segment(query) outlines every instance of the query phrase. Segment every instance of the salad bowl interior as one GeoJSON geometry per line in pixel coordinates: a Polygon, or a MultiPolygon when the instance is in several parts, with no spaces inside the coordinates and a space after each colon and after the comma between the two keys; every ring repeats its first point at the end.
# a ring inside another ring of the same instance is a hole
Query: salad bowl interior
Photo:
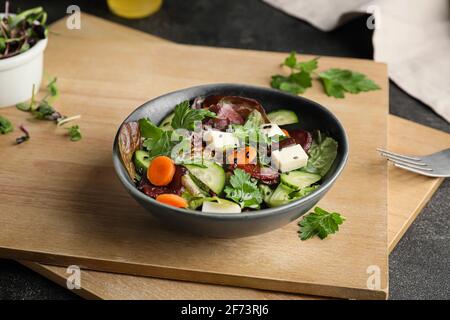
{"type": "Polygon", "coordinates": [[[169,93],[151,100],[136,109],[123,121],[116,135],[113,147],[113,164],[119,179],[129,193],[139,203],[151,214],[172,228],[181,229],[189,233],[205,236],[224,238],[235,238],[255,235],[271,231],[290,223],[309,211],[326,193],[332,186],[344,168],[348,155],[348,142],[344,128],[338,120],[327,108],[307,99],[272,89],[238,84],[211,84],[193,87],[169,93]],[[238,96],[253,99],[259,102],[268,114],[281,109],[293,111],[297,115],[298,123],[286,126],[286,129],[293,125],[309,132],[319,130],[331,137],[337,144],[337,151],[333,162],[314,190],[298,199],[279,206],[269,207],[262,206],[259,210],[244,210],[238,213],[228,212],[204,212],[187,208],[177,208],[158,201],[138,190],[136,183],[130,176],[121,156],[120,143],[120,129],[126,124],[138,121],[145,118],[156,124],[160,124],[166,117],[172,113],[177,105],[186,100],[193,102],[196,98],[210,96],[238,96]]]}

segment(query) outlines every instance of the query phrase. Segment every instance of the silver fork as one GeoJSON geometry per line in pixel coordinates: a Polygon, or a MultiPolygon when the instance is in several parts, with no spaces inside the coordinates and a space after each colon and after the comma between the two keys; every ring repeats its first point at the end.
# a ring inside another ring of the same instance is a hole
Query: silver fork
{"type": "Polygon", "coordinates": [[[425,156],[408,156],[400,154],[377,148],[381,155],[385,157],[390,161],[397,167],[423,175],[433,177],[450,177],[450,148],[448,149],[425,156]]]}

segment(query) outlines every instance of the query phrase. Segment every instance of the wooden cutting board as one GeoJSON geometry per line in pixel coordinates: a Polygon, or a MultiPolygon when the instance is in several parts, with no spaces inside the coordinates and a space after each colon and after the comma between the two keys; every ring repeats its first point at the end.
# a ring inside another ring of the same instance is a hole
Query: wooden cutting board
{"type": "Polygon", "coordinates": [[[350,298],[385,298],[387,294],[387,170],[385,162],[376,154],[376,147],[386,147],[388,100],[388,83],[385,65],[364,60],[321,57],[320,69],[335,67],[349,68],[366,74],[380,85],[383,90],[357,95],[349,95],[344,101],[327,97],[318,83],[304,95],[331,109],[344,125],[350,140],[350,157],[346,169],[334,187],[320,203],[322,207],[344,213],[348,220],[338,234],[324,241],[314,239],[304,242],[298,240],[296,223],[263,235],[235,240],[209,239],[174,233],[162,227],[127,195],[116,178],[111,165],[111,145],[117,126],[126,115],[146,100],[172,90],[205,83],[234,82],[267,86],[270,75],[279,72],[279,64],[286,54],[190,46],[156,42],[153,37],[84,15],[82,30],[67,30],[64,21],[54,25],[46,54],[46,71],[59,77],[61,97],[56,106],[66,115],[83,114],[81,125],[84,138],[78,143],[70,143],[62,130],[56,130],[54,124],[27,120],[27,115],[12,108],[1,110],[15,124],[25,123],[32,135],[31,141],[19,146],[12,146],[16,133],[0,138],[1,162],[0,184],[3,189],[0,195],[0,256],[57,265],[77,264],[88,269],[289,292],[350,298]],[[371,266],[379,267],[381,287],[373,289],[367,288],[368,270],[371,266]]]}
{"type": "MultiPolygon", "coordinates": [[[[116,274],[87,270],[83,270],[81,274],[81,289],[73,291],[86,299],[228,299],[312,299],[312,296],[277,293],[266,291],[214,285],[201,284],[153,278],[116,274]]],[[[389,253],[393,250],[400,239],[442,182],[442,178],[433,179],[400,170],[390,164],[388,168],[388,239],[389,253]]],[[[388,149],[411,154],[419,152],[425,154],[448,148],[450,144],[450,138],[448,134],[393,116],[389,116],[388,149]]],[[[64,267],[44,265],[23,260],[22,264],[65,287],[69,274],[64,267]]]]}

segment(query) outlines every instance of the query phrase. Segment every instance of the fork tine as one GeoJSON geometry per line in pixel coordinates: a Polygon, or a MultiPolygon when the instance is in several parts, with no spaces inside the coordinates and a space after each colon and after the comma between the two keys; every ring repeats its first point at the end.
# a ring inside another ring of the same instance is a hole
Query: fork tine
{"type": "Polygon", "coordinates": [[[392,152],[379,148],[376,149],[381,153],[388,155],[395,156],[401,158],[410,160],[421,161],[421,158],[409,156],[407,156],[400,154],[392,152]]]}
{"type": "Polygon", "coordinates": [[[426,172],[430,172],[434,170],[433,169],[429,167],[423,167],[417,166],[407,163],[397,160],[388,158],[388,160],[394,163],[394,165],[399,166],[400,166],[405,169],[406,168],[410,169],[414,169],[422,173],[426,172]]]}
{"type": "Polygon", "coordinates": [[[401,161],[402,163],[415,165],[416,166],[427,166],[427,164],[423,162],[412,161],[412,160],[401,158],[397,156],[386,154],[382,152],[381,155],[389,159],[390,160],[396,160],[400,162],[401,161]]]}
{"type": "Polygon", "coordinates": [[[398,163],[394,163],[394,167],[395,166],[402,169],[416,173],[423,175],[430,176],[436,176],[431,172],[433,171],[432,169],[424,170],[422,168],[420,169],[416,169],[412,167],[403,165],[398,163]]]}

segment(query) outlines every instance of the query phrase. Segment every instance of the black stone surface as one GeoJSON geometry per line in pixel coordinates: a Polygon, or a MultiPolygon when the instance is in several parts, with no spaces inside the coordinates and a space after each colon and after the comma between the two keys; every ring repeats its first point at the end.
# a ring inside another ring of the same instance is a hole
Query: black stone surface
{"type": "MultiPolygon", "coordinates": [[[[81,10],[176,42],[203,45],[274,51],[288,51],[295,50],[301,53],[350,57],[371,59],[373,55],[371,32],[365,26],[365,17],[358,18],[331,32],[322,32],[303,22],[278,11],[258,0],[192,0],[188,1],[174,0],[166,0],[161,10],[153,16],[139,20],[126,20],[115,16],[110,13],[104,1],[81,1],[61,0],[57,1],[11,0],[12,8],[26,8],[36,5],[43,5],[49,13],[50,22],[65,16],[67,5],[78,4],[81,10]]],[[[390,299],[450,299],[450,182],[446,180],[408,231],[390,256],[390,299]]],[[[0,299],[77,299],[76,295],[13,261],[0,260],[0,299]]],[[[445,131],[450,132],[449,124],[433,112],[425,105],[406,94],[394,84],[390,83],[390,113],[426,125],[445,131]]]]}

